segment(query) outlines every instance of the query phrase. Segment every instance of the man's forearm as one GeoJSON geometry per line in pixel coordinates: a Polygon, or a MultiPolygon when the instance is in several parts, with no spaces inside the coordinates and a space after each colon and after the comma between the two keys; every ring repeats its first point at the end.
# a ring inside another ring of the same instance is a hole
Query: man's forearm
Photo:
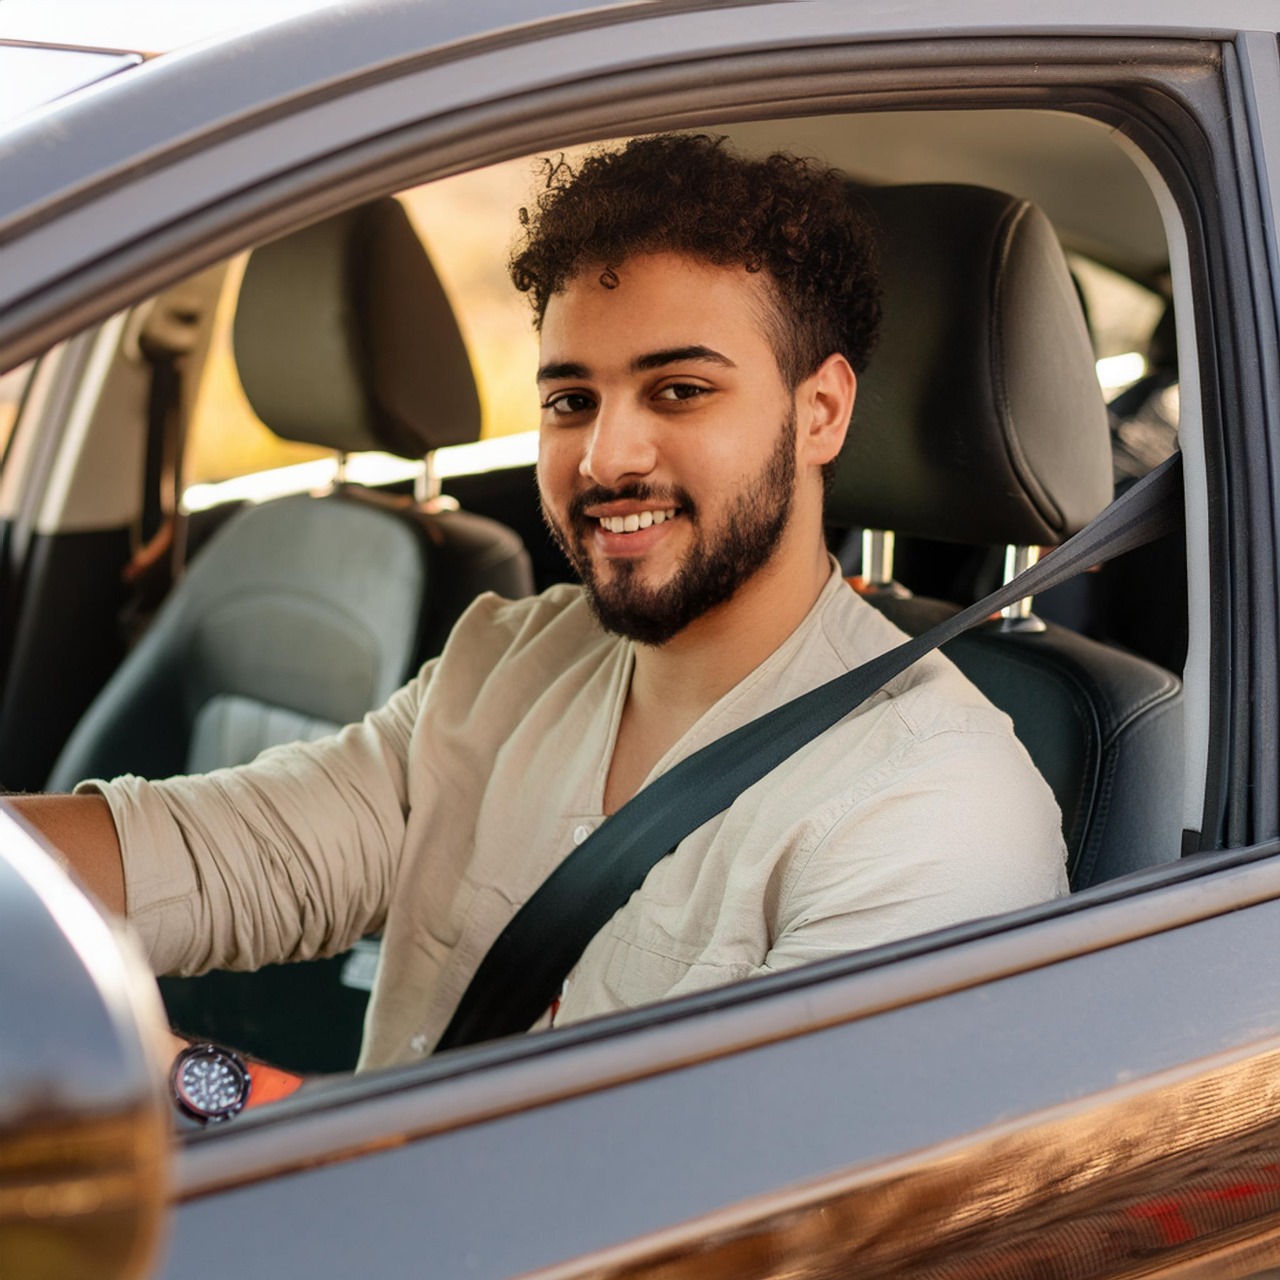
{"type": "Polygon", "coordinates": [[[121,849],[114,823],[107,802],[100,795],[34,795],[7,797],[7,802],[57,849],[84,883],[110,912],[123,916],[125,912],[125,887],[121,849]]]}
{"type": "MultiPolygon", "coordinates": [[[[121,916],[125,914],[125,886],[121,848],[109,807],[100,795],[25,795],[4,798],[20,816],[44,836],[108,911],[121,916]]],[[[287,1097],[303,1083],[303,1078],[251,1059],[250,1076],[253,1082],[248,1105],[253,1106],[287,1097]]],[[[170,1031],[169,1042],[174,1057],[197,1041],[170,1031]]]]}

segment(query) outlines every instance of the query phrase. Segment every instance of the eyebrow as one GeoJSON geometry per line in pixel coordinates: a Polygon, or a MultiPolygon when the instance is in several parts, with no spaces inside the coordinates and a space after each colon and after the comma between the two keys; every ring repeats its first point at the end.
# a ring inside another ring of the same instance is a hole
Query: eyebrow
{"type": "Polygon", "coordinates": [[[589,372],[586,366],[577,362],[565,361],[549,363],[540,367],[537,372],[537,382],[556,380],[589,377],[589,372]]]}
{"type": "Polygon", "coordinates": [[[632,371],[639,372],[654,370],[674,363],[697,362],[706,362],[729,368],[738,367],[727,356],[703,345],[690,345],[653,352],[639,357],[632,361],[632,371]]]}
{"type": "MultiPolygon", "coordinates": [[[[631,363],[631,371],[636,372],[646,372],[677,363],[696,362],[712,363],[727,368],[737,368],[736,364],[726,356],[704,345],[697,344],[650,352],[635,358],[631,363]]],[[[536,378],[538,382],[564,379],[589,378],[590,372],[586,365],[571,361],[549,363],[539,368],[536,378]]]]}

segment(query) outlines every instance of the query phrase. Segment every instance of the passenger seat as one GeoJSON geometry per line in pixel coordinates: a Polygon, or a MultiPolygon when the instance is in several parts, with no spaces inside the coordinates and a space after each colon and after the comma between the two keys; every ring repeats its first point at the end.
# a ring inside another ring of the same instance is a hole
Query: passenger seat
{"type": "MultiPolygon", "coordinates": [[[[340,483],[326,494],[292,496],[243,508],[212,536],[165,602],[145,636],[104,688],[69,739],[49,778],[49,790],[68,790],[81,779],[130,773],[154,779],[244,763],[270,745],[326,735],[381,704],[441,647],[462,610],[482,591],[518,598],[533,591],[530,561],[517,535],[494,521],[340,483]]],[[[401,205],[388,197],[338,215],[256,250],[247,265],[235,317],[234,344],[241,381],[255,412],[278,436],[347,453],[378,449],[409,459],[479,437],[479,399],[467,352],[444,290],[401,205]]],[[[163,984],[176,1024],[300,1070],[336,1070],[355,1062],[365,993],[337,990],[341,959],[250,975],[221,974],[163,984]]]]}

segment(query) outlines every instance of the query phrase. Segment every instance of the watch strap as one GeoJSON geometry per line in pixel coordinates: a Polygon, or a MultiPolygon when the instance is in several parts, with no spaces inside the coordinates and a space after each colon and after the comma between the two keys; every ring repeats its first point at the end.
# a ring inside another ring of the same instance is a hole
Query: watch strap
{"type": "Polygon", "coordinates": [[[289,1096],[300,1088],[304,1081],[302,1077],[257,1061],[249,1060],[248,1067],[251,1083],[250,1093],[246,1104],[246,1109],[282,1099],[289,1096]]]}

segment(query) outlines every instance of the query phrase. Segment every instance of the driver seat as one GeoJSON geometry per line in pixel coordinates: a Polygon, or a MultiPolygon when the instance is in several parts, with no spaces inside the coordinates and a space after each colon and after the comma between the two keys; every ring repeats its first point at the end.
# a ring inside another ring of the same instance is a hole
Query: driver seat
{"type": "MultiPolygon", "coordinates": [[[[881,342],[861,380],[854,416],[827,506],[827,522],[842,528],[1010,550],[1011,567],[1059,544],[1089,522],[1113,497],[1110,428],[1082,310],[1061,248],[1046,216],[1027,200],[973,186],[929,184],[849,191],[854,204],[868,215],[880,241],[885,314],[881,342]]],[[[951,641],[942,651],[1013,721],[1015,731],[1051,787],[1062,811],[1070,883],[1075,890],[1179,856],[1181,850],[1182,688],[1177,676],[1152,662],[1035,618],[1029,604],[951,641]]],[[[864,536],[862,592],[907,634],[917,635],[961,606],[913,595],[893,580],[889,539],[864,536]]]]}

